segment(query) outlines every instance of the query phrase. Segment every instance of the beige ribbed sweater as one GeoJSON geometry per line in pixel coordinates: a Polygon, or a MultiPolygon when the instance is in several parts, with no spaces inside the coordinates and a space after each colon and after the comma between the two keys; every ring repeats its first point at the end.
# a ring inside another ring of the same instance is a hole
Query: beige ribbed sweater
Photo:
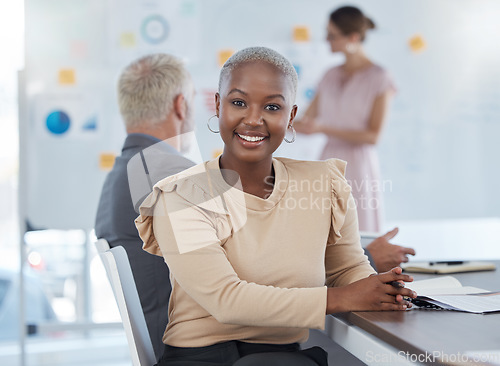
{"type": "Polygon", "coordinates": [[[270,197],[264,199],[248,194],[225,182],[220,171],[218,158],[157,182],[152,193],[144,202],[136,223],[146,251],[164,257],[171,271],[172,294],[169,305],[169,322],[163,338],[164,343],[179,347],[201,347],[229,340],[239,340],[247,342],[281,344],[307,340],[309,328],[323,328],[325,320],[327,286],[343,286],[374,273],[360,245],[355,205],[344,177],[345,162],[333,159],[321,162],[308,162],[277,158],[272,160],[275,172],[274,188],[270,187],[270,197]]]}

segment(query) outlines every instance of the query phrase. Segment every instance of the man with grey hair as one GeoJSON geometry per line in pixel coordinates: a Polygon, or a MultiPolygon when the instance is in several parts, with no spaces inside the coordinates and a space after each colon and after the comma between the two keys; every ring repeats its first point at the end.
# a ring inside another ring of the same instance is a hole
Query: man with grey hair
{"type": "Polygon", "coordinates": [[[194,128],[192,106],[194,91],[190,75],[181,61],[173,56],[165,54],[152,54],[144,57],[130,64],[121,74],[118,85],[118,99],[121,114],[125,124],[127,135],[121,154],[116,160],[112,170],[105,179],[97,212],[95,227],[96,236],[107,240],[112,247],[121,245],[126,249],[133,273],[154,351],[157,359],[163,354],[164,348],[162,338],[168,319],[168,303],[171,290],[169,279],[169,270],[162,257],[154,256],[142,250],[142,243],[133,220],[138,216],[137,208],[156,182],[163,178],[177,173],[191,167],[194,163],[180,155],[187,147],[185,136],[194,128]],[[137,175],[150,178],[148,186],[138,193],[137,184],[137,175]]]}

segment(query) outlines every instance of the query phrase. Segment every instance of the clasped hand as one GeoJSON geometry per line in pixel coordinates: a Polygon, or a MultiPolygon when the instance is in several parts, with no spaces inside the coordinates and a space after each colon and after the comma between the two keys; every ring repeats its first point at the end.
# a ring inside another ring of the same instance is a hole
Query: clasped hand
{"type": "Polygon", "coordinates": [[[413,291],[407,288],[394,286],[392,282],[396,281],[404,285],[404,282],[412,282],[413,278],[408,275],[402,274],[402,270],[399,266],[387,272],[373,275],[367,278],[357,281],[346,286],[335,288],[328,288],[327,303],[327,314],[340,312],[357,311],[377,311],[400,310],[405,310],[412,307],[412,303],[405,298],[416,298],[417,294],[413,291]]]}

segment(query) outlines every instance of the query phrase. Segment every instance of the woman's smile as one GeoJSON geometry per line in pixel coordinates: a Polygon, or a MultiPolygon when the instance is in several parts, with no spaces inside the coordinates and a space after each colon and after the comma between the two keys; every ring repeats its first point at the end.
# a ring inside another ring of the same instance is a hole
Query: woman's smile
{"type": "Polygon", "coordinates": [[[262,145],[268,140],[268,136],[263,134],[264,133],[248,132],[235,132],[236,137],[242,145],[243,147],[248,148],[257,148],[262,145]]]}

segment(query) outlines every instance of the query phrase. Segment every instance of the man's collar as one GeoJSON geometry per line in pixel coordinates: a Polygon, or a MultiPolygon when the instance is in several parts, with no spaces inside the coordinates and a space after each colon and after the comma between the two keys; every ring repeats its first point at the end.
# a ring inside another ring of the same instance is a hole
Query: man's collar
{"type": "Polygon", "coordinates": [[[143,149],[155,144],[161,143],[162,148],[171,153],[178,154],[180,153],[173,147],[159,139],[153,136],[147,134],[139,133],[131,133],[127,135],[123,148],[123,150],[134,148],[138,147],[143,149]]]}

